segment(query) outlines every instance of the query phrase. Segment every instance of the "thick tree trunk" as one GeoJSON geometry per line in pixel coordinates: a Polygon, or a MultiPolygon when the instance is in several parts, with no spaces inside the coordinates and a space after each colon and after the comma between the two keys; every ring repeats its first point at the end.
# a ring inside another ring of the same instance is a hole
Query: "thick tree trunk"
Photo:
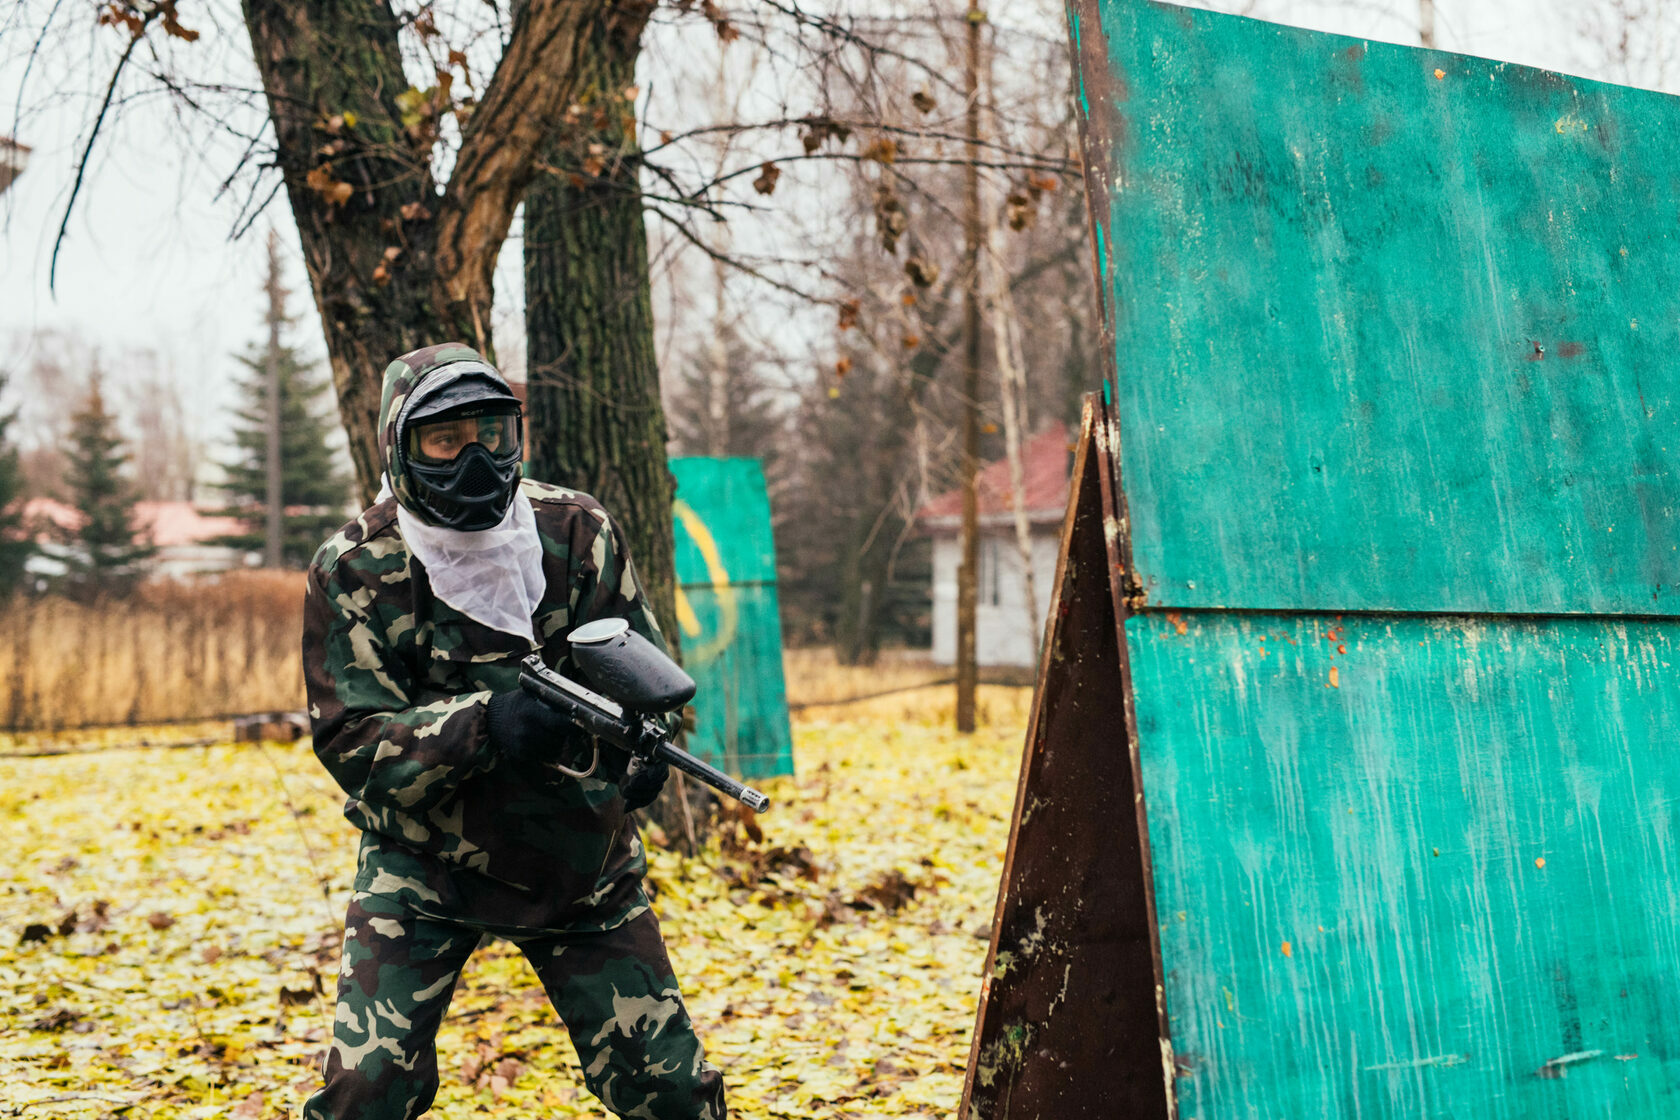
{"type": "Polygon", "coordinates": [[[377,416],[382,371],[392,358],[423,345],[463,340],[490,354],[489,322],[494,265],[514,210],[572,88],[579,29],[602,8],[602,0],[531,0],[521,8],[496,73],[465,124],[452,178],[441,192],[430,171],[438,117],[454,110],[446,96],[398,104],[410,84],[402,69],[398,18],[388,0],[243,0],[243,11],[268,100],[278,155],[324,333],[344,424],[363,499],[371,501],[379,482],[377,416]]]}
{"type": "Polygon", "coordinates": [[[593,25],[581,55],[575,104],[546,161],[552,170],[532,182],[525,200],[524,246],[531,475],[593,494],[619,522],[656,615],[674,649],[681,639],[675,623],[672,514],[673,480],[666,459],[667,428],[660,398],[651,307],[646,236],[637,176],[637,152],[633,106],[625,92],[632,84],[646,10],[618,8],[593,25]]]}
{"type": "MultiPolygon", "coordinates": [[[[575,100],[546,158],[548,169],[526,191],[524,226],[530,473],[536,478],[587,491],[619,521],[645,592],[674,653],[680,656],[680,632],[676,623],[672,503],[675,485],[667,464],[667,430],[660,394],[652,318],[646,234],[637,174],[638,154],[632,96],[636,60],[649,7],[622,5],[612,9],[589,30],[579,61],[575,100]]],[[[675,774],[647,816],[690,851],[710,832],[717,800],[706,787],[675,774]]]]}

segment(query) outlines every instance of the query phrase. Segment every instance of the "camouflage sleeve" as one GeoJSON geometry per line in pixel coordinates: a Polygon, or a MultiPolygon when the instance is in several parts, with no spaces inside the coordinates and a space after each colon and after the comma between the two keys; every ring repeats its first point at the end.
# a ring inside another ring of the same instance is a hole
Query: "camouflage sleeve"
{"type": "Polygon", "coordinates": [[[575,623],[580,624],[606,617],[621,617],[627,620],[632,628],[668,653],[669,649],[655,616],[640,585],[626,544],[615,523],[606,515],[598,513],[598,530],[589,548],[581,553],[587,558],[579,578],[575,623]]]}
{"type": "Polygon", "coordinates": [[[407,814],[423,813],[442,802],[461,780],[491,764],[486,714],[489,691],[430,697],[420,695],[411,670],[389,646],[391,629],[414,621],[395,604],[380,603],[376,576],[364,583],[349,566],[339,562],[327,570],[318,565],[310,570],[305,604],[303,662],[315,754],[346,793],[373,808],[407,814]]]}
{"type": "MultiPolygon", "coordinates": [[[[581,554],[587,557],[579,582],[576,618],[577,624],[608,617],[623,617],[633,628],[668,654],[670,650],[645,594],[640,586],[628,548],[615,523],[603,513],[597,512],[599,527],[591,546],[581,554]]],[[[662,719],[673,732],[681,721],[680,713],[672,713],[662,719]]]]}

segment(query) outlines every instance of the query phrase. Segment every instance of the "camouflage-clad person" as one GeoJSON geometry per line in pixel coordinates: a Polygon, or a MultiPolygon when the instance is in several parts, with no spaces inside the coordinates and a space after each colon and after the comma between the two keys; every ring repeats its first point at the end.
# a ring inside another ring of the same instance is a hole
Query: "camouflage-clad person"
{"type": "Polygon", "coordinates": [[[619,1117],[723,1118],[723,1085],[694,1034],[642,884],[646,863],[630,812],[657,795],[664,769],[611,769],[609,758],[581,780],[561,773],[556,762],[582,772],[593,752],[584,736],[517,687],[518,662],[533,650],[561,669],[574,626],[616,616],[663,646],[618,530],[589,495],[519,478],[519,405],[500,375],[467,346],[444,345],[407,353],[385,371],[380,420],[387,494],[322,545],[309,572],[303,650],[315,752],[348,796],[345,815],[363,831],[347,917],[334,1030],[321,1089],[304,1105],[305,1120],[419,1117],[438,1089],[435,1036],[466,958],[487,935],[507,938],[523,950],[572,1036],[589,1088],[619,1117]]]}

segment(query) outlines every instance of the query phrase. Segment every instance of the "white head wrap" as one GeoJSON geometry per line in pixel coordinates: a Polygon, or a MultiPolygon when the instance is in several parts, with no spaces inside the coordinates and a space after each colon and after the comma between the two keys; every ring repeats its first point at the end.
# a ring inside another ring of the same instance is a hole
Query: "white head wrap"
{"type": "MultiPolygon", "coordinates": [[[[463,614],[496,630],[528,639],[534,649],[538,646],[532,620],[547,585],[542,568],[543,550],[530,500],[518,489],[502,522],[487,530],[465,531],[429,525],[398,503],[397,514],[399,529],[412,555],[423,565],[432,589],[438,598],[463,614]]],[[[380,497],[391,494],[387,479],[380,497]]]]}

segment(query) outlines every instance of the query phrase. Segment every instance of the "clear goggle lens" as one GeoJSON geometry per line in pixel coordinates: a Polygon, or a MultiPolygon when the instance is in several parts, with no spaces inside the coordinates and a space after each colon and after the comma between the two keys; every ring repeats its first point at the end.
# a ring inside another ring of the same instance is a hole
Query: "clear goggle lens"
{"type": "Polygon", "coordinates": [[[481,444],[497,459],[518,451],[520,444],[519,414],[513,410],[473,416],[445,418],[435,421],[417,423],[409,427],[406,439],[406,451],[410,460],[425,465],[441,465],[449,463],[462,451],[475,442],[481,444]]]}

